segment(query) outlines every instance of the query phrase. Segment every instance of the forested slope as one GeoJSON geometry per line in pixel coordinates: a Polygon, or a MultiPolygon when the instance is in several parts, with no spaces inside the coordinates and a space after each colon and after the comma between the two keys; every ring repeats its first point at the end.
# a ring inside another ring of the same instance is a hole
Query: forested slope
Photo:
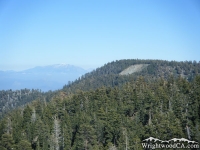
{"type": "Polygon", "coordinates": [[[0,149],[22,149],[22,147],[28,149],[56,149],[54,150],[63,149],[69,150],[70,149],[78,150],[89,149],[93,150],[124,149],[142,149],[141,145],[141,141],[151,136],[164,140],[168,140],[174,138],[185,138],[200,142],[200,75],[194,81],[190,82],[180,77],[175,79],[171,76],[168,80],[162,79],[157,79],[153,82],[147,82],[143,77],[139,77],[136,81],[128,82],[121,87],[103,87],[96,90],[86,92],[80,91],[76,94],[70,95],[66,97],[57,97],[47,104],[42,101],[38,100],[28,105],[23,109],[18,109],[6,116],[0,123],[0,129],[1,145],[0,149]],[[189,132],[186,131],[187,127],[189,132]]]}
{"type": "MultiPolygon", "coordinates": [[[[135,81],[138,76],[143,76],[146,81],[150,82],[154,82],[154,80],[161,77],[164,79],[168,79],[171,75],[176,78],[180,76],[190,81],[197,75],[199,74],[200,70],[200,63],[188,61],[182,62],[171,61],[155,60],[145,60],[133,59],[124,60],[114,61],[110,63],[105,64],[104,66],[86,74],[73,82],[69,82],[69,84],[64,86],[63,90],[58,90],[63,92],[64,95],[68,95],[71,93],[75,93],[79,90],[85,91],[94,90],[103,86],[108,87],[119,87],[126,83],[130,81],[135,81]],[[135,71],[133,74],[127,75],[122,75],[122,72],[134,65],[137,66],[144,65],[143,69],[139,69],[139,72],[135,71]]],[[[13,90],[4,90],[0,91],[0,117],[7,112],[17,107],[22,106],[34,100],[38,99],[42,99],[48,102],[59,92],[57,91],[42,92],[38,89],[29,89],[25,89],[13,90]]]]}
{"type": "Polygon", "coordinates": [[[197,75],[200,74],[200,62],[193,61],[189,61],[179,62],[175,61],[153,60],[129,59],[125,59],[127,60],[119,60],[108,63],[101,67],[89,73],[87,73],[80,78],[76,80],[73,82],[71,82],[63,87],[63,90],[68,93],[73,93],[77,91],[78,89],[84,91],[93,90],[103,86],[110,87],[120,86],[129,81],[135,80],[139,76],[143,76],[146,80],[150,81],[154,81],[156,78],[160,78],[161,77],[165,79],[168,79],[171,75],[175,77],[176,78],[180,76],[190,81],[197,75]],[[142,71],[134,73],[130,75],[120,75],[121,72],[132,65],[136,65],[137,64],[144,64],[149,65],[142,70],[142,71]]]}
{"type": "Polygon", "coordinates": [[[200,142],[200,63],[195,62],[182,62],[155,60],[143,60],[122,60],[109,63],[100,68],[98,68],[94,71],[86,74],[79,79],[67,85],[61,90],[52,92],[42,93],[37,90],[26,90],[20,94],[19,91],[5,91],[1,92],[1,99],[6,106],[17,106],[22,102],[23,106],[7,113],[0,121],[0,150],[12,149],[57,150],[81,150],[85,149],[98,150],[117,149],[121,150],[126,149],[142,149],[141,142],[145,139],[151,136],[164,140],[168,140],[174,138],[184,138],[195,141],[200,142]],[[147,64],[141,71],[128,75],[120,75],[121,72],[132,65],[147,64]],[[13,105],[16,98],[18,101],[17,105],[13,105]],[[24,94],[22,99],[22,93],[24,94]]]}
{"type": "Polygon", "coordinates": [[[0,93],[0,120],[3,116],[3,115],[12,110],[18,107],[22,107],[28,103],[29,103],[35,100],[40,99],[46,102],[48,102],[56,95],[57,91],[40,92],[42,91],[38,89],[27,89],[13,90],[9,89],[11,90],[1,90],[0,93]]]}

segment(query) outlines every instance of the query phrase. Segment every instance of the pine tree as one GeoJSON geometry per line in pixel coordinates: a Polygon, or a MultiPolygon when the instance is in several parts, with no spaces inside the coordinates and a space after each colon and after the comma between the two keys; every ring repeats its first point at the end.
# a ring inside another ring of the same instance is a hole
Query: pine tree
{"type": "Polygon", "coordinates": [[[55,150],[59,150],[60,146],[61,133],[60,124],[59,120],[58,120],[57,116],[54,116],[53,119],[54,119],[53,132],[53,138],[54,146],[55,150]]]}
{"type": "Polygon", "coordinates": [[[36,112],[34,107],[32,111],[31,121],[33,124],[36,120],[36,112]]]}
{"type": "Polygon", "coordinates": [[[10,150],[15,147],[14,142],[12,136],[12,135],[5,133],[7,134],[3,134],[1,138],[1,146],[7,149],[8,150],[10,150]]]}
{"type": "Polygon", "coordinates": [[[21,140],[17,146],[18,147],[17,150],[32,150],[31,143],[27,142],[29,141],[23,140],[22,141],[21,140]]]}

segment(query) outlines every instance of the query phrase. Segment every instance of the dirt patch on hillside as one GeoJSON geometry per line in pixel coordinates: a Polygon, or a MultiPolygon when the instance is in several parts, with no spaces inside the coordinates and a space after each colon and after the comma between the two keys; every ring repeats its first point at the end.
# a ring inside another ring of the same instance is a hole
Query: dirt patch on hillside
{"type": "Polygon", "coordinates": [[[137,65],[132,65],[127,68],[120,73],[119,75],[126,75],[131,74],[136,72],[140,72],[141,71],[149,65],[150,64],[135,64],[137,65]]]}

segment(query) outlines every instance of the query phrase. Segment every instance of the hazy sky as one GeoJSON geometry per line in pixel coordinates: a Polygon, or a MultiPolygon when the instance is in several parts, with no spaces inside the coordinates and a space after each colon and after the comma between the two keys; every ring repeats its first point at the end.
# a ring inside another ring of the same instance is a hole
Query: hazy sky
{"type": "Polygon", "coordinates": [[[88,68],[100,67],[106,63],[114,60],[125,59],[158,59],[184,61],[187,60],[195,60],[200,61],[200,1],[198,0],[114,0],[69,0],[71,1],[63,0],[16,0],[0,0],[0,70],[20,70],[36,66],[41,66],[54,64],[65,63],[88,68]]]}

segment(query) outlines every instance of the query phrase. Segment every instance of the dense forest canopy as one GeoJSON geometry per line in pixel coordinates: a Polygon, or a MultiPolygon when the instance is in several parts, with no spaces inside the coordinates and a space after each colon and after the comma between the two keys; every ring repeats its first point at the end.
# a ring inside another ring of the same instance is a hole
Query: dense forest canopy
{"type": "Polygon", "coordinates": [[[131,149],[138,150],[143,149],[141,143],[145,138],[154,137],[164,140],[168,140],[174,138],[185,138],[200,143],[200,75],[200,63],[195,62],[182,62],[154,60],[121,60],[106,64],[106,65],[94,71],[67,85],[61,90],[49,96],[49,103],[40,97],[24,106],[9,112],[0,120],[0,150],[8,149],[61,150],[83,150],[87,149],[96,150],[111,150],[120,149],[118,150],[131,149]],[[133,64],[149,64],[143,71],[129,75],[118,75],[122,71],[133,64]]]}

